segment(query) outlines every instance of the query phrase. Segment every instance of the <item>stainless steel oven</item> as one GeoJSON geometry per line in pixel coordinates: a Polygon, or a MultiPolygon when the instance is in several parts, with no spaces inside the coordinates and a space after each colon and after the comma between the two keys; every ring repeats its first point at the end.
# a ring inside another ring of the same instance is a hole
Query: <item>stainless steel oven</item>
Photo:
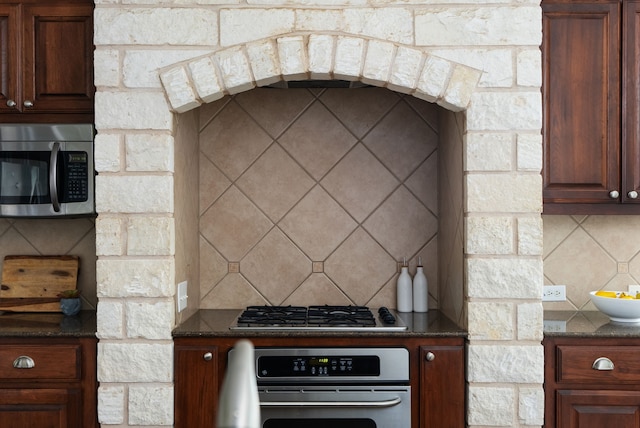
{"type": "Polygon", "coordinates": [[[256,348],[255,353],[256,372],[261,413],[262,428],[377,428],[411,428],[411,390],[409,384],[409,351],[403,348],[256,348]]]}

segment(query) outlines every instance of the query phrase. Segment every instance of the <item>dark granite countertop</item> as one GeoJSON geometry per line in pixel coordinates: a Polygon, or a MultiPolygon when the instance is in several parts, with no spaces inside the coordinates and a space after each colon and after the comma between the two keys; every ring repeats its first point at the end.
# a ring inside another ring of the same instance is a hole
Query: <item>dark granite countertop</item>
{"type": "Polygon", "coordinates": [[[544,311],[544,335],[550,337],[579,337],[602,338],[612,337],[613,338],[640,338],[640,323],[623,323],[611,322],[606,315],[598,311],[544,311]]]}
{"type": "Polygon", "coordinates": [[[66,316],[61,313],[37,313],[33,312],[29,313],[5,312],[0,311],[0,337],[96,337],[96,315],[94,311],[81,311],[78,315],[72,316],[66,316]]]}
{"type": "MultiPolygon", "coordinates": [[[[431,310],[427,313],[402,313],[398,314],[409,327],[407,331],[401,332],[349,332],[342,331],[336,332],[282,331],[259,331],[261,336],[317,336],[370,336],[392,335],[396,337],[467,337],[467,332],[459,327],[440,312],[436,310],[431,310]]],[[[173,330],[173,337],[198,337],[231,336],[239,337],[244,336],[255,336],[257,331],[230,330],[229,326],[233,324],[241,309],[212,310],[201,309],[180,325],[173,330]]]]}

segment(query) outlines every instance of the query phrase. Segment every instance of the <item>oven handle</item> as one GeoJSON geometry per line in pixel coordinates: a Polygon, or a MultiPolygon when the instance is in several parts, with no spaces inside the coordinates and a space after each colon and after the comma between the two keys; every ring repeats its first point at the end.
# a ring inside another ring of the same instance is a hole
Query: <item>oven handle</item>
{"type": "Polygon", "coordinates": [[[260,407],[276,407],[280,408],[285,407],[358,407],[379,408],[392,407],[401,403],[402,399],[399,397],[395,397],[394,399],[381,401],[310,401],[279,401],[275,402],[267,401],[260,401],[260,407]]]}

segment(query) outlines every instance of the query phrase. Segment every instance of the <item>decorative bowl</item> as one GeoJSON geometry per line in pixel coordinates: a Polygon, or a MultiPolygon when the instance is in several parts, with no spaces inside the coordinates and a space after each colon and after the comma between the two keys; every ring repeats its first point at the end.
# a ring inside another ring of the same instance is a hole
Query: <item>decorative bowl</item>
{"type": "MultiPolygon", "coordinates": [[[[598,309],[609,317],[611,321],[626,323],[640,323],[640,299],[624,299],[617,297],[609,297],[595,295],[596,291],[590,292],[591,299],[596,308],[598,309]]],[[[615,292],[618,297],[622,292],[615,292]]]]}

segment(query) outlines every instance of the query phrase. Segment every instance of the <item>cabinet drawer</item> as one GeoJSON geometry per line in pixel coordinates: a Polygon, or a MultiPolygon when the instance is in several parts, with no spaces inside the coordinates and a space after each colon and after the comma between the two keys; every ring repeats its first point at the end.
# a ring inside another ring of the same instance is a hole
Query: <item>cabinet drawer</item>
{"type": "Polygon", "coordinates": [[[570,382],[608,384],[633,383],[640,383],[640,346],[565,346],[559,345],[557,349],[557,372],[558,382],[570,382]],[[613,364],[607,371],[608,361],[604,360],[600,363],[601,370],[594,368],[594,363],[600,358],[606,358],[613,364]]]}
{"type": "Polygon", "coordinates": [[[1,345],[0,350],[0,381],[5,380],[37,379],[41,380],[79,380],[81,376],[81,345],[1,345]],[[24,362],[33,361],[33,368],[14,368],[14,362],[21,357],[24,362]]]}

